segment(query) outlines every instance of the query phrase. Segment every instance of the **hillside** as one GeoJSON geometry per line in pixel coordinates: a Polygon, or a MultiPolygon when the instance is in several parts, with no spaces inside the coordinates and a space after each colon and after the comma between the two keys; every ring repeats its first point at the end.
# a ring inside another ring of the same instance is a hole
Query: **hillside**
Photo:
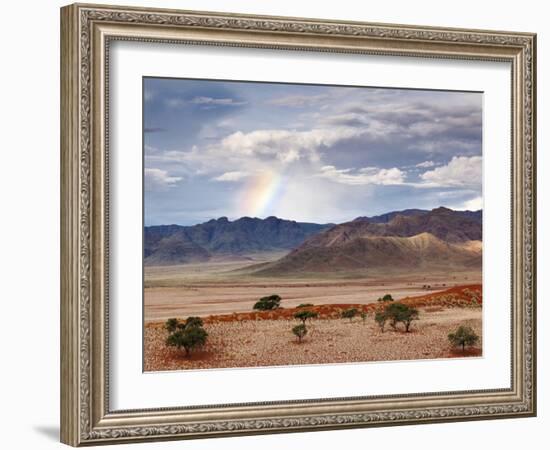
{"type": "Polygon", "coordinates": [[[481,248],[482,231],[480,223],[461,214],[446,208],[438,208],[424,214],[406,216],[397,214],[387,223],[372,222],[367,218],[356,220],[335,226],[308,239],[300,246],[282,258],[272,263],[249,268],[254,275],[265,276],[278,276],[309,273],[319,273],[353,271],[408,269],[420,270],[473,269],[481,266],[482,259],[481,248]]]}
{"type": "Polygon", "coordinates": [[[239,255],[264,251],[289,250],[298,246],[311,236],[331,226],[311,223],[304,223],[276,218],[272,216],[264,219],[244,217],[234,221],[230,221],[224,217],[193,226],[168,225],[145,227],[144,234],[144,251],[145,265],[166,265],[205,261],[216,255],[239,255]]]}
{"type": "Polygon", "coordinates": [[[473,249],[472,241],[462,244],[452,244],[439,239],[429,233],[422,233],[411,237],[382,236],[366,237],[359,237],[339,245],[330,245],[326,247],[300,247],[276,262],[261,267],[253,274],[264,276],[279,276],[296,274],[351,271],[375,269],[385,269],[389,270],[404,269],[424,270],[429,269],[473,269],[481,266],[481,254],[480,247],[473,249]]]}
{"type": "Polygon", "coordinates": [[[444,241],[456,243],[482,239],[482,227],[480,222],[465,215],[463,211],[455,211],[444,207],[440,207],[426,213],[409,215],[396,214],[387,222],[373,221],[369,218],[359,218],[352,221],[337,225],[307,241],[304,245],[320,247],[339,245],[359,237],[387,236],[410,237],[426,232],[444,241]]]}

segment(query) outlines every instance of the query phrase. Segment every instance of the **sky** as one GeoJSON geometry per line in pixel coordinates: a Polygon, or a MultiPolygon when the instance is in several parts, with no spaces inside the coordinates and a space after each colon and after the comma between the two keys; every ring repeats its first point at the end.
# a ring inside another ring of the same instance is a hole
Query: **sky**
{"type": "Polygon", "coordinates": [[[362,216],[369,216],[410,208],[430,209],[441,206],[457,209],[477,210],[482,208],[482,93],[401,89],[377,87],[357,87],[180,79],[143,78],[144,198],[145,225],[175,224],[192,225],[225,216],[232,220],[245,216],[263,218],[271,216],[304,222],[340,223],[362,216]]]}

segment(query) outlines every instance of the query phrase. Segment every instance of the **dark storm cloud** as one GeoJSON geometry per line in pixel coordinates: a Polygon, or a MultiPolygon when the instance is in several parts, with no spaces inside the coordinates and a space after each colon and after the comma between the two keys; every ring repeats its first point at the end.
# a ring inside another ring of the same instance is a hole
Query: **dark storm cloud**
{"type": "Polygon", "coordinates": [[[145,129],[163,129],[162,137],[152,140],[149,144],[165,147],[179,147],[195,144],[198,134],[209,124],[234,113],[235,109],[243,108],[247,104],[241,99],[235,98],[232,93],[223,84],[219,84],[197,80],[189,80],[189,83],[181,82],[187,80],[147,78],[144,81],[145,100],[144,115],[145,129]]]}
{"type": "Polygon", "coordinates": [[[343,109],[339,114],[329,115],[321,119],[321,124],[356,127],[373,127],[384,131],[383,138],[387,140],[392,139],[397,135],[413,138],[422,138],[427,137],[433,139],[440,137],[478,141],[481,137],[481,113],[479,105],[458,105],[450,104],[445,106],[423,102],[417,102],[405,105],[403,101],[398,103],[379,105],[356,105],[343,109]]]}
{"type": "MultiPolygon", "coordinates": [[[[482,120],[480,102],[458,103],[451,99],[465,100],[455,93],[426,93],[425,97],[430,97],[432,101],[420,101],[413,98],[422,95],[417,92],[397,91],[397,95],[387,96],[387,101],[377,102],[352,103],[340,106],[335,114],[328,114],[320,118],[319,122],[326,126],[342,126],[363,129],[364,133],[359,136],[337,144],[330,151],[324,150],[323,155],[330,162],[338,165],[345,164],[354,166],[358,159],[364,158],[372,165],[388,166],[394,164],[398,154],[402,166],[417,164],[421,160],[431,159],[440,163],[448,161],[452,155],[476,155],[481,153],[482,120]]],[[[475,94],[463,94],[472,98],[475,94]]]]}

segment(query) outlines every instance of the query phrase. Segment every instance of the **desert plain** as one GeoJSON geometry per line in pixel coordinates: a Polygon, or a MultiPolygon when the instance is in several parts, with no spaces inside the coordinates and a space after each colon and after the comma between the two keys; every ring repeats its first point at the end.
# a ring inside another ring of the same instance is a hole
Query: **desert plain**
{"type": "Polygon", "coordinates": [[[447,335],[461,325],[469,326],[482,337],[482,304],[481,271],[402,271],[395,273],[381,271],[362,275],[356,272],[310,277],[259,277],[247,275],[246,268],[276,258],[277,254],[251,255],[237,261],[217,260],[206,263],[145,267],[144,306],[144,371],[273,366],[301,364],[323,364],[481,356],[482,342],[464,352],[449,345],[447,335]],[[208,333],[207,343],[187,356],[182,351],[165,345],[167,334],[164,324],[169,317],[183,320],[190,316],[200,316],[208,333]],[[383,306],[377,299],[389,293],[397,301],[419,309],[419,320],[414,321],[408,334],[398,326],[396,331],[386,326],[383,332],[373,318],[383,306]],[[290,330],[299,323],[294,317],[301,304],[309,304],[308,309],[317,313],[319,317],[307,321],[308,333],[300,343],[290,330]],[[281,297],[281,308],[271,311],[255,311],[252,306],[260,297],[276,294],[281,297]],[[363,319],[359,314],[351,320],[341,318],[342,312],[350,307],[367,314],[363,319]]]}

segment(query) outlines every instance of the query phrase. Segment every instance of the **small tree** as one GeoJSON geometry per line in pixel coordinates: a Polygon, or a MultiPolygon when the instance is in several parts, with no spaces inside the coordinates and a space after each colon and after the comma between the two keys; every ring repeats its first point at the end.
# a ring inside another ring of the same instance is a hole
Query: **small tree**
{"type": "Polygon", "coordinates": [[[306,324],[301,324],[294,326],[292,329],[293,334],[298,337],[298,342],[300,343],[307,333],[307,329],[305,325],[306,324]]]}
{"type": "Polygon", "coordinates": [[[367,312],[363,310],[360,312],[360,316],[362,320],[363,324],[367,323],[366,322],[367,316],[367,312]]]}
{"type": "Polygon", "coordinates": [[[315,306],[311,303],[303,303],[301,304],[300,304],[296,307],[299,308],[311,307],[315,306]]]}
{"type": "Polygon", "coordinates": [[[406,333],[410,331],[410,326],[414,320],[419,320],[419,311],[402,303],[393,303],[388,305],[387,305],[384,312],[386,316],[390,321],[390,325],[393,329],[397,329],[396,327],[397,323],[401,322],[404,324],[406,333]]]}
{"type": "Polygon", "coordinates": [[[206,342],[208,334],[204,328],[197,326],[190,326],[171,333],[166,340],[166,344],[169,346],[174,346],[179,349],[184,348],[186,356],[190,355],[192,349],[204,345],[206,342]]]}
{"type": "Polygon", "coordinates": [[[386,294],[382,297],[378,298],[378,302],[387,302],[392,301],[394,300],[391,294],[386,294]]]}
{"type": "Polygon", "coordinates": [[[452,346],[461,346],[464,353],[466,346],[473,346],[479,341],[479,337],[474,331],[471,327],[465,326],[459,326],[457,330],[453,333],[448,333],[448,338],[452,346]]]}
{"type": "Polygon", "coordinates": [[[272,310],[280,307],[281,297],[275,294],[274,295],[263,297],[253,306],[253,309],[262,310],[272,310]]]}
{"type": "Polygon", "coordinates": [[[179,323],[177,319],[175,318],[169,318],[165,323],[165,329],[170,333],[175,332],[179,323]]]}
{"type": "Polygon", "coordinates": [[[383,332],[384,332],[385,325],[387,320],[387,317],[385,313],[380,311],[375,313],[375,318],[374,316],[375,321],[378,325],[382,333],[383,332]]]}
{"type": "Polygon", "coordinates": [[[192,349],[204,345],[206,341],[208,334],[203,327],[203,320],[199,317],[188,317],[185,322],[180,322],[176,319],[170,319],[166,322],[165,327],[169,333],[169,335],[166,340],[166,345],[170,346],[174,346],[179,349],[184,348],[186,356],[189,356],[192,349]]]}
{"type": "Polygon", "coordinates": [[[341,315],[342,318],[349,318],[351,323],[357,312],[358,312],[356,308],[351,308],[344,310],[341,315]]]}
{"type": "Polygon", "coordinates": [[[299,311],[294,314],[294,318],[301,320],[304,325],[307,320],[310,319],[318,317],[318,313],[308,310],[302,310],[300,311],[299,311]]]}
{"type": "Polygon", "coordinates": [[[202,327],[204,323],[203,324],[203,320],[199,317],[191,316],[187,318],[185,322],[185,327],[190,327],[195,326],[202,327]]]}
{"type": "Polygon", "coordinates": [[[414,321],[419,319],[419,314],[418,310],[414,308],[408,307],[408,309],[403,315],[401,319],[405,326],[405,330],[407,333],[410,331],[410,327],[413,321],[414,321]]]}

